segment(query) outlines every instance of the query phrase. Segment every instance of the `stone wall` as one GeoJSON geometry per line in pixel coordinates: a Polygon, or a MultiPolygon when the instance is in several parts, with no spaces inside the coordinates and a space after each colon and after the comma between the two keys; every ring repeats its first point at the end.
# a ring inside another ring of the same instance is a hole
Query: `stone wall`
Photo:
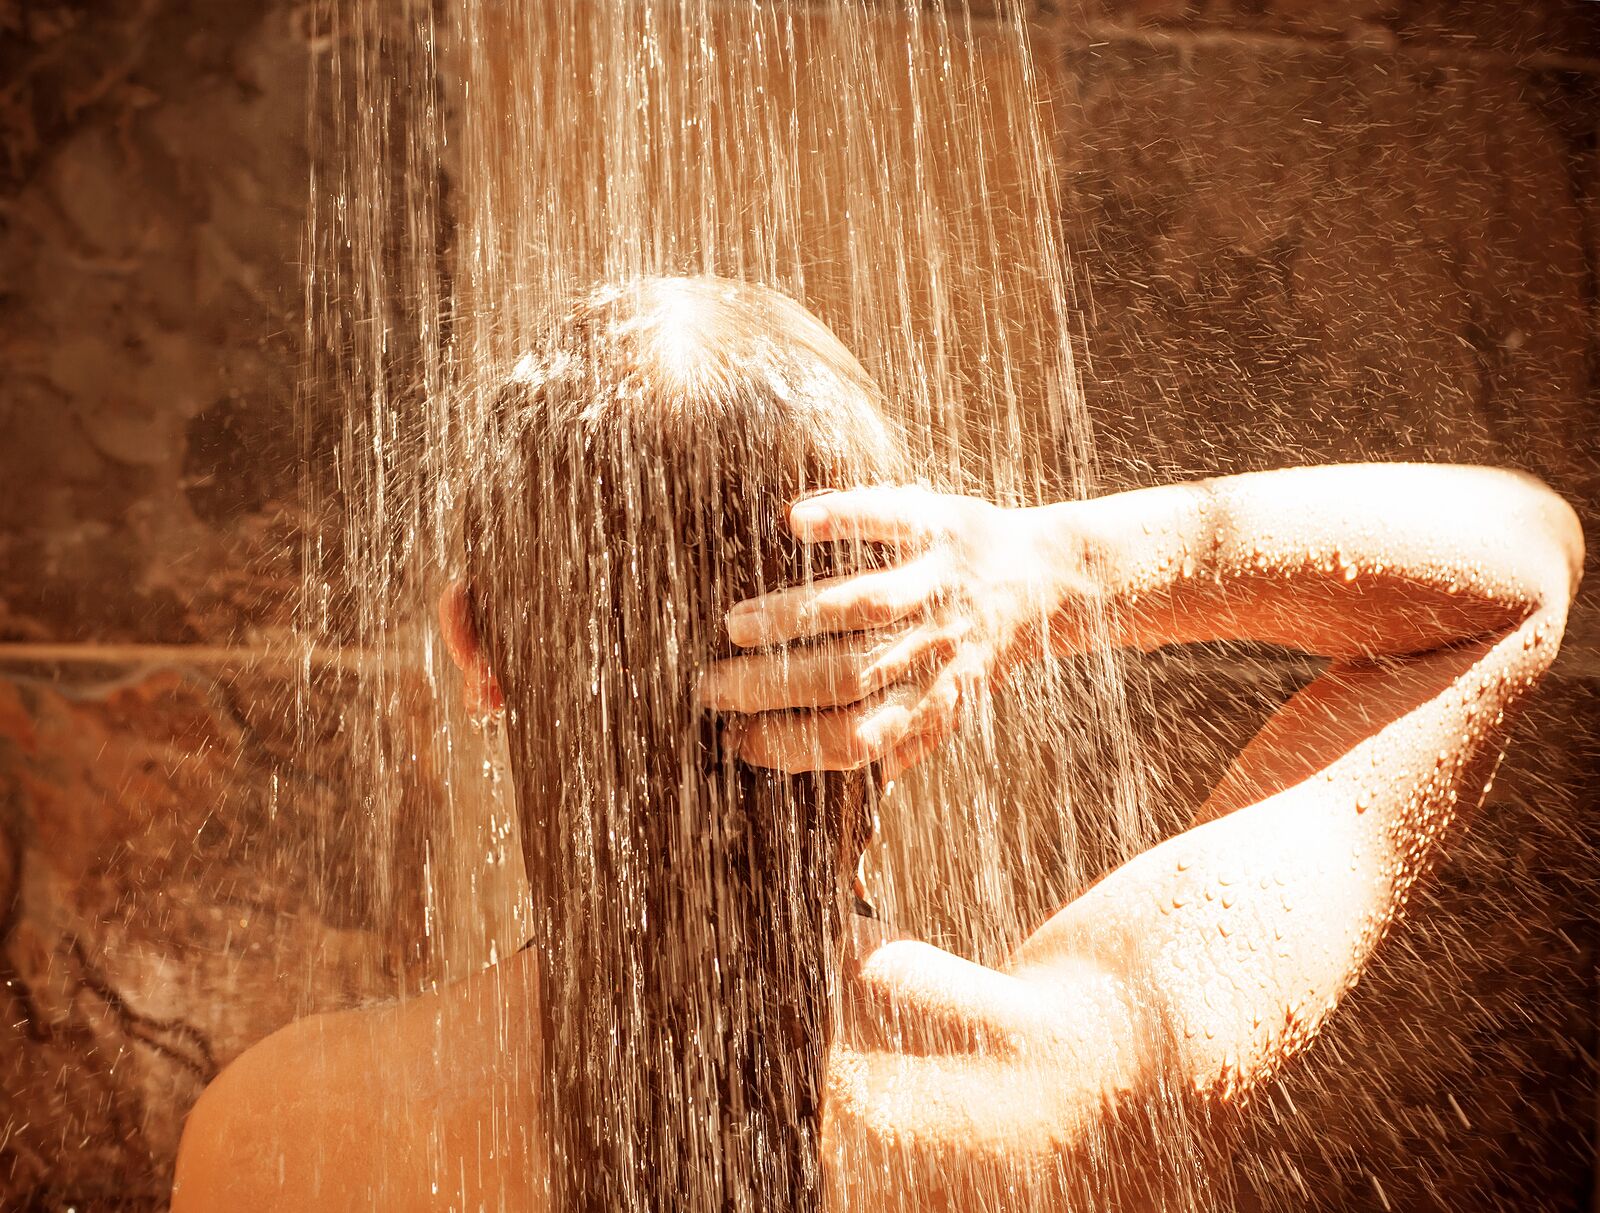
{"type": "MultiPolygon", "coordinates": [[[[404,827],[375,840],[331,793],[352,720],[373,710],[353,673],[320,669],[305,719],[294,715],[298,677],[279,658],[298,581],[302,517],[292,419],[299,372],[308,67],[322,46],[307,4],[205,5],[195,0],[0,0],[0,1108],[0,1207],[160,1209],[182,1115],[215,1068],[289,1017],[406,988],[425,919],[412,890],[388,888],[363,859],[381,850],[389,870],[420,870],[425,830],[404,827]]],[[[1514,464],[1539,473],[1598,517],[1596,290],[1600,36],[1584,0],[1530,4],[1296,0],[1054,0],[1037,13],[1059,130],[1066,228],[1083,312],[1086,386],[1109,485],[1334,458],[1452,458],[1514,464]]],[[[1600,628],[1593,571],[1567,648],[1482,821],[1462,843],[1322,1044],[1267,1101],[1224,1175],[1238,1208],[1418,1209],[1587,1208],[1593,1149],[1595,797],[1600,628]]],[[[1161,790],[1182,798],[1216,771],[1220,740],[1235,739],[1295,685],[1295,671],[1262,652],[1152,658],[1133,667],[1161,790]]]]}
{"type": "MultiPolygon", "coordinates": [[[[1596,324],[1600,13],[1584,3],[1279,3],[1275,0],[1060,0],[1051,15],[1066,222],[1083,313],[1086,387],[1107,480],[1118,486],[1300,462],[1373,458],[1472,461],[1521,467],[1544,478],[1576,504],[1589,529],[1600,514],[1600,354],[1596,324]]],[[[1528,716],[1487,809],[1462,838],[1319,1044],[1264,1102],[1225,1173],[1240,1207],[1414,1210],[1589,1208],[1594,1197],[1596,858],[1600,834],[1600,543],[1590,529],[1588,578],[1558,664],[1528,716]]],[[[1228,652],[1147,659],[1133,673],[1149,693],[1148,750],[1164,757],[1165,783],[1181,796],[1233,726],[1294,681],[1271,654],[1228,652]]]]}
{"type": "Polygon", "coordinates": [[[0,1208],[162,1209],[182,1117],[206,1081],[245,1046],[304,1011],[398,988],[386,928],[395,899],[364,889],[354,822],[329,792],[351,680],[332,670],[319,675],[311,718],[297,721],[293,667],[270,659],[298,592],[301,535],[293,415],[302,344],[300,251],[306,211],[308,35],[299,4],[218,5],[182,0],[0,1],[0,1208]]]}

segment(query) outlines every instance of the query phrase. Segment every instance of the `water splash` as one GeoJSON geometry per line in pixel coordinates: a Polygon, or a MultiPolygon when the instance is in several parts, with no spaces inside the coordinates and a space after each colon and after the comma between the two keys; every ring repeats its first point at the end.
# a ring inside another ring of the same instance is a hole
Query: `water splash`
{"type": "MultiPolygon", "coordinates": [[[[831,326],[882,387],[929,482],[1018,504],[1093,493],[1098,469],[1074,365],[1072,303],[1059,236],[1050,119],[1021,6],[982,16],[964,5],[712,3],[708,0],[549,0],[536,4],[365,0],[329,10],[308,246],[308,345],[314,355],[301,409],[310,495],[326,524],[308,548],[302,629],[308,645],[358,654],[363,688],[342,722],[351,746],[347,803],[360,820],[371,884],[397,925],[387,951],[398,993],[458,977],[517,947],[528,931],[521,849],[499,738],[471,730],[433,637],[432,600],[460,568],[461,503],[491,451],[482,439],[492,399],[573,298],[595,286],[659,274],[713,274],[771,285],[801,301],[831,326]]],[[[1154,840],[1119,661],[1106,643],[1096,656],[1027,675],[953,746],[879,805],[881,840],[868,855],[870,880],[887,916],[978,961],[995,961],[1085,881],[1154,840]]],[[[302,719],[320,705],[308,660],[302,719]]]]}

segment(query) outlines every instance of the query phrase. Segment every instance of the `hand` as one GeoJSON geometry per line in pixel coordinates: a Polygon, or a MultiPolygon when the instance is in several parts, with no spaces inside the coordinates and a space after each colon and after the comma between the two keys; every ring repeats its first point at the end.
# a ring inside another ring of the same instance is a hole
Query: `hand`
{"type": "Polygon", "coordinates": [[[910,487],[882,487],[836,492],[802,500],[791,507],[790,528],[802,541],[888,543],[901,559],[888,569],[817,580],[738,603],[727,617],[728,632],[735,646],[766,650],[717,662],[702,679],[698,693],[705,706],[746,716],[730,725],[728,734],[744,762],[788,771],[853,769],[875,762],[891,777],[926,755],[951,733],[962,709],[984,698],[1017,664],[1063,647],[1051,633],[1071,601],[1095,595],[1084,539],[1072,505],[1010,510],[982,500],[910,487]]]}

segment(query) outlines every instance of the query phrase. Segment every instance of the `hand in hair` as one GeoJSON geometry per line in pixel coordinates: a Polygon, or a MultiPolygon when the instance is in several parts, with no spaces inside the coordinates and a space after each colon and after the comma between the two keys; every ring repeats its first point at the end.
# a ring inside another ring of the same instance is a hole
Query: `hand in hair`
{"type": "Polygon", "coordinates": [[[718,662],[701,681],[700,696],[707,707],[749,716],[733,729],[740,756],[749,763],[788,771],[852,769],[876,762],[891,776],[923,758],[951,733],[963,709],[995,687],[1015,666],[1048,652],[1063,653],[1079,646],[1058,632],[1081,613],[1070,608],[1096,594],[1089,531],[1063,527],[1059,506],[1047,530],[1034,510],[1004,508],[979,499],[901,486],[856,489],[803,499],[791,508],[790,527],[803,542],[884,544],[896,551],[899,561],[889,568],[818,580],[739,602],[727,616],[728,635],[739,647],[762,650],[718,662]]]}

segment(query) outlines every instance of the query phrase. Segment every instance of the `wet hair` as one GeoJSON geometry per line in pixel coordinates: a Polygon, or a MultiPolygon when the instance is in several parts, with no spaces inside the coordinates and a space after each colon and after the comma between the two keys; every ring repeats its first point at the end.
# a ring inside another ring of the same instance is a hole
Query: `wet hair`
{"type": "Polygon", "coordinates": [[[792,299],[764,287],[707,277],[647,279],[585,297],[514,370],[487,411],[483,451],[467,508],[468,577],[479,626],[504,693],[540,958],[544,1111],[550,1134],[555,1209],[572,1211],[820,1209],[820,1130],[843,875],[867,841],[869,777],[865,772],[786,776],[737,763],[719,744],[718,722],[692,703],[693,680],[707,661],[731,653],[723,616],[736,601],[870,558],[844,549],[808,550],[789,535],[786,510],[795,498],[816,488],[897,481],[908,475],[906,451],[867,372],[821,322],[792,299]]]}

